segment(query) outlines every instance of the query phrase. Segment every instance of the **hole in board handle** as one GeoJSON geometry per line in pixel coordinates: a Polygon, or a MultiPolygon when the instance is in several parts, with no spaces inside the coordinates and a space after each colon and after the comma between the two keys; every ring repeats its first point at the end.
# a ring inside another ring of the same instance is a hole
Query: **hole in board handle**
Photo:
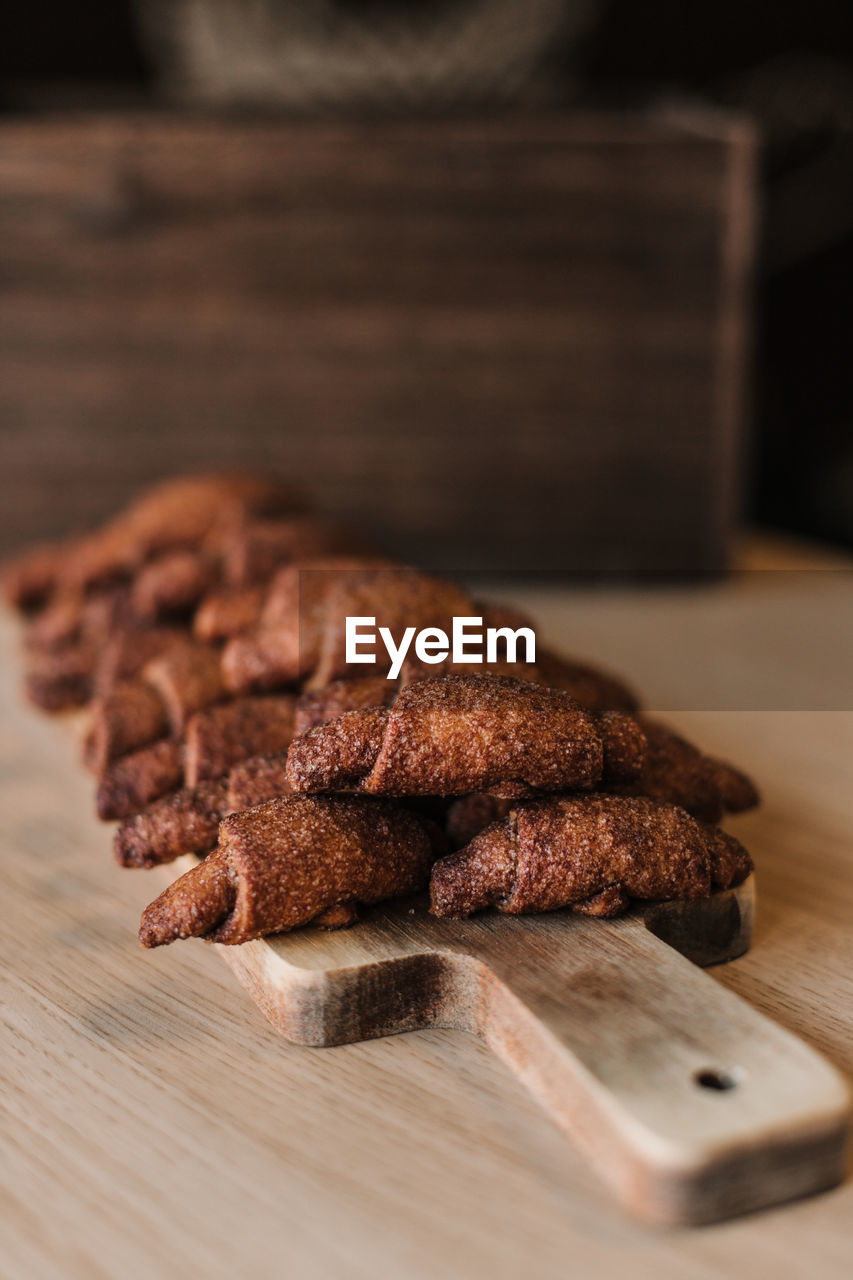
{"type": "Polygon", "coordinates": [[[704,1068],[695,1072],[693,1078],[695,1084],[699,1087],[707,1090],[721,1092],[729,1091],[737,1087],[738,1081],[736,1073],[719,1068],[704,1068]]]}

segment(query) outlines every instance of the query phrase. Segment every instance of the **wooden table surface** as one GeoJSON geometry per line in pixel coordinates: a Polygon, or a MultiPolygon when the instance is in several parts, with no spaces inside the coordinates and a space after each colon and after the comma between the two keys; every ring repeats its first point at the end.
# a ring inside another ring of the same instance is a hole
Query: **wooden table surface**
{"type": "MultiPolygon", "coordinates": [[[[213,950],[198,941],[144,954],[134,938],[140,908],[162,885],[155,873],[121,871],[110,858],[111,832],[92,817],[92,785],[77,765],[70,735],[24,707],[17,691],[14,625],[3,619],[0,754],[3,1012],[0,1273],[5,1277],[299,1276],[610,1277],[848,1276],[853,1256],[853,1180],[827,1194],[715,1227],[669,1232],[638,1227],[618,1210],[561,1134],[482,1044],[458,1032],[432,1031],[333,1050],[292,1047],[271,1031],[213,950]]],[[[731,823],[757,861],[760,915],[754,949],[714,976],[853,1074],[853,697],[850,684],[853,583],[848,570],[806,560],[790,572],[757,570],[723,583],[639,592],[509,586],[506,595],[536,609],[549,636],[630,671],[653,705],[716,752],[732,754],[755,774],[766,798],[762,810],[731,823]]]]}

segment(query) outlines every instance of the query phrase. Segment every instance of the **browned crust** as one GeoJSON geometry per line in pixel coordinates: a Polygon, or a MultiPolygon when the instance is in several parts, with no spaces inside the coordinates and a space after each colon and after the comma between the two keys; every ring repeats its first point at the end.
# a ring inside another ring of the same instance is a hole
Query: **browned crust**
{"type": "Polygon", "coordinates": [[[180,937],[203,935],[219,943],[234,944],[306,924],[339,905],[356,902],[371,903],[417,890],[427,882],[430,867],[440,847],[431,831],[410,812],[362,797],[295,797],[275,800],[222,820],[219,847],[201,864],[177,880],[143,914],[139,938],[145,946],[161,945],[180,937]]]}
{"type": "Polygon", "coordinates": [[[293,735],[295,699],[288,695],[240,698],[198,713],[190,718],[186,731],[185,785],[192,787],[205,780],[222,776],[235,764],[251,756],[283,751],[288,748],[293,735]]]}
{"type": "MultiPolygon", "coordinates": [[[[618,772],[611,765],[600,785],[601,790],[618,790],[621,794],[641,795],[675,804],[703,822],[718,823],[725,812],[741,812],[759,804],[758,793],[748,777],[730,765],[705,756],[700,750],[660,722],[642,716],[640,723],[647,742],[646,758],[638,777],[626,784],[620,784],[618,772]]],[[[512,804],[489,795],[475,794],[455,800],[447,812],[447,833],[453,847],[458,848],[470,842],[485,826],[506,816],[512,804]]],[[[608,717],[603,715],[598,723],[606,722],[608,717]]],[[[615,751],[611,740],[610,755],[615,751]]],[[[636,762],[629,759],[629,769],[636,762]]]]}
{"type": "Polygon", "coordinates": [[[757,792],[746,776],[725,763],[712,759],[665,724],[642,716],[641,723],[648,742],[646,761],[638,778],[623,788],[626,793],[643,795],[677,804],[702,821],[717,824],[725,811],[737,812],[759,803],[757,792]]]}
{"type": "Polygon", "coordinates": [[[157,693],[165,709],[172,733],[177,734],[184,730],[191,715],[218,702],[227,696],[222,676],[220,652],[212,647],[188,638],[185,642],[175,646],[148,661],[142,671],[143,678],[157,693]]]}
{"type": "Polygon", "coordinates": [[[117,861],[124,867],[148,867],[169,862],[186,853],[205,854],[216,846],[219,824],[226,810],[227,780],[221,779],[203,784],[194,789],[183,788],[155,802],[123,822],[114,836],[114,850],[117,861]]]}
{"type": "Polygon", "coordinates": [[[236,635],[227,642],[222,657],[223,676],[228,689],[235,695],[271,691],[297,685],[300,678],[300,647],[298,627],[292,626],[279,628],[257,627],[244,634],[236,635]]]}
{"type": "Polygon", "coordinates": [[[647,741],[643,728],[631,715],[617,711],[607,711],[594,716],[595,723],[603,744],[603,766],[600,786],[605,789],[617,783],[630,782],[639,776],[644,766],[647,752],[647,741]]]}
{"type": "Polygon", "coordinates": [[[58,650],[31,654],[28,659],[25,675],[25,688],[27,696],[34,705],[47,712],[59,712],[86,705],[91,696],[93,688],[93,677],[96,661],[95,651],[87,644],[72,644],[58,650]]]}
{"type": "Polygon", "coordinates": [[[212,592],[200,603],[193,620],[193,634],[200,640],[210,643],[225,641],[255,627],[259,622],[266,592],[264,586],[254,586],[239,590],[224,590],[212,592]]]}
{"type": "Polygon", "coordinates": [[[219,822],[225,814],[240,811],[288,793],[285,771],[286,754],[280,753],[253,757],[235,766],[225,777],[204,782],[194,788],[184,787],[153,802],[123,822],[116,833],[114,847],[117,860],[124,866],[147,867],[171,861],[186,853],[206,853],[216,846],[219,822]]]}
{"type": "Polygon", "coordinates": [[[206,935],[221,921],[227,919],[236,902],[237,888],[231,869],[226,859],[215,851],[190,871],[180,877],[143,912],[138,938],[144,947],[155,947],[181,938],[206,935]]]}
{"type": "Polygon", "coordinates": [[[30,650],[53,651],[75,644],[89,643],[93,645],[103,644],[119,625],[127,623],[130,614],[129,593],[125,584],[106,587],[97,592],[87,595],[77,591],[61,591],[28,624],[25,634],[25,644],[30,650]]]}
{"type": "Polygon", "coordinates": [[[334,523],[312,516],[294,516],[284,519],[251,521],[236,529],[222,542],[223,578],[232,588],[244,588],[267,581],[282,565],[324,557],[369,552],[364,539],[334,523]]]}
{"type": "Polygon", "coordinates": [[[97,791],[97,814],[103,820],[115,820],[129,817],[160,797],[180,787],[183,780],[183,746],[178,740],[164,739],[142,749],[124,756],[109,765],[101,778],[97,791]]]}
{"type": "Polygon", "coordinates": [[[145,622],[155,622],[175,616],[185,615],[195,608],[205,593],[213,587],[216,579],[216,567],[206,555],[194,549],[185,548],[163,553],[143,566],[135,576],[131,590],[131,605],[135,616],[145,622]]]}
{"type": "Polygon", "coordinates": [[[346,677],[336,680],[319,690],[304,693],[297,699],[295,719],[295,737],[351,711],[369,707],[388,706],[397,698],[398,683],[383,676],[363,677],[346,677]]]}
{"type": "Polygon", "coordinates": [[[168,730],[168,720],[161,696],[152,688],[142,681],[127,681],[120,684],[110,693],[94,699],[90,709],[91,720],[84,746],[84,764],[100,777],[111,762],[121,756],[134,751],[165,736],[168,730]]]}
{"type": "Polygon", "coordinates": [[[45,544],[10,560],[4,568],[4,590],[7,600],[15,607],[25,611],[45,605],[56,591],[88,591],[104,584],[133,576],[149,558],[176,548],[198,546],[217,526],[226,527],[251,515],[276,515],[299,508],[301,504],[291,489],[277,481],[241,473],[212,473],[173,478],[150,487],[118,515],[90,533],[51,544],[45,544]]]}
{"type": "MultiPolygon", "coordinates": [[[[318,664],[329,599],[341,584],[388,563],[373,557],[350,556],[346,557],[320,557],[284,566],[272,578],[258,625],[227,642],[223,655],[223,672],[228,687],[235,693],[263,692],[288,687],[311,675],[318,664]]],[[[329,681],[324,678],[317,683],[324,685],[329,681]]]]}
{"type": "Polygon", "coordinates": [[[167,652],[174,646],[186,643],[186,631],[176,627],[145,627],[130,626],[120,628],[107,640],[99,654],[94,675],[94,693],[105,694],[111,691],[122,681],[138,676],[146,664],[159,655],[167,652]]]}
{"type": "Polygon", "coordinates": [[[372,794],[453,796],[479,790],[510,797],[545,791],[591,788],[601,781],[607,737],[614,743],[614,767],[621,776],[642,764],[643,737],[638,728],[623,717],[607,720],[604,733],[598,720],[564,692],[507,677],[453,675],[415,682],[403,688],[390,710],[378,709],[350,712],[294,741],[289,754],[288,777],[296,793],[357,786],[372,794]]]}
{"type": "Polygon", "coordinates": [[[26,613],[43,606],[57,587],[66,555],[66,546],[62,542],[39,544],[7,560],[2,568],[2,591],[8,604],[19,611],[26,613]]]}
{"type": "MultiPolygon", "coordinates": [[[[381,751],[390,716],[388,709],[375,706],[349,712],[293,741],[288,754],[287,776],[292,792],[311,793],[354,790],[362,788],[381,751]]],[[[406,787],[396,794],[405,795],[418,794],[414,781],[410,778],[406,787]]],[[[435,794],[431,788],[419,794],[435,794]]]]}
{"type": "Polygon", "coordinates": [[[698,823],[679,807],[650,799],[599,795],[551,797],[514,806],[504,821],[489,826],[465,848],[435,864],[431,886],[432,908],[435,915],[464,916],[491,904],[510,914],[537,912],[584,903],[607,891],[605,902],[592,905],[594,911],[610,913],[619,898],[669,899],[707,896],[713,887],[727,887],[743,880],[751,870],[750,856],[734,838],[716,828],[698,823]]]}
{"type": "Polygon", "coordinates": [[[237,812],[275,798],[289,794],[290,789],[286,776],[286,752],[253,756],[232,768],[229,772],[226,799],[226,812],[237,812]]]}

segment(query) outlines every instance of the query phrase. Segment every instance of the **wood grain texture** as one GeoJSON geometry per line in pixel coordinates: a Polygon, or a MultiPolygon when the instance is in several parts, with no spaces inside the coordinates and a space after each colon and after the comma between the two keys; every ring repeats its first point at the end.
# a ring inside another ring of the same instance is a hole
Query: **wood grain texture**
{"type": "MultiPolygon", "coordinates": [[[[210,947],[198,942],[141,954],[134,936],[140,910],[158,887],[147,874],[119,870],[110,860],[110,831],[93,822],[91,788],[57,726],[21,707],[10,657],[3,657],[0,727],[3,1054],[0,1058],[2,1263],[10,1277],[159,1277],[305,1274],[322,1277],[494,1277],[590,1275],[647,1280],[725,1280],[734,1275],[848,1277],[853,1184],[776,1209],[690,1232],[650,1230],[628,1221],[550,1119],[491,1052],[474,1037],[440,1029],[318,1051],[290,1044],[268,1027],[210,947]]],[[[831,701],[849,668],[849,578],[824,572],[820,579],[786,574],[684,593],[529,592],[523,602],[540,609],[567,644],[613,659],[637,637],[628,667],[657,703],[681,708],[670,718],[709,749],[735,757],[757,775],[765,807],[730,824],[757,859],[761,896],[754,947],[741,959],[707,975],[853,1073],[853,861],[851,857],[853,721],[849,703],[831,701]],[[684,694],[689,663],[703,674],[727,662],[739,680],[748,671],[762,690],[762,704],[718,705],[704,687],[691,704],[684,694]],[[822,622],[820,663],[779,626],[780,605],[822,622]],[[717,609],[727,621],[716,630],[706,624],[717,609]]],[[[12,629],[3,623],[3,654],[11,653],[12,629]]]]}
{"type": "MultiPolygon", "coordinates": [[[[710,965],[739,958],[750,946],[754,913],[754,876],[742,885],[702,901],[641,906],[608,927],[565,911],[524,918],[488,913],[466,921],[434,920],[423,897],[364,910],[356,927],[335,933],[310,928],[237,946],[216,948],[277,1030],[296,1043],[325,1048],[432,1027],[447,1027],[479,1035],[525,1084],[631,1212],[649,1223],[680,1225],[712,1222],[835,1186],[844,1174],[850,1103],[846,1085],[835,1070],[808,1047],[699,973],[689,959],[673,950],[673,942],[710,965]]],[[[169,869],[171,878],[198,863],[188,856],[169,869]]]]}
{"type": "Polygon", "coordinates": [[[0,409],[6,440],[0,488],[0,544],[25,540],[109,513],[140,484],[170,470],[222,462],[258,463],[309,477],[321,506],[371,532],[397,554],[440,568],[716,569],[727,559],[737,484],[744,360],[743,319],[751,250],[753,137],[743,121],[709,113],[686,118],[615,113],[348,124],[245,122],[157,114],[4,122],[0,128],[0,409]]]}

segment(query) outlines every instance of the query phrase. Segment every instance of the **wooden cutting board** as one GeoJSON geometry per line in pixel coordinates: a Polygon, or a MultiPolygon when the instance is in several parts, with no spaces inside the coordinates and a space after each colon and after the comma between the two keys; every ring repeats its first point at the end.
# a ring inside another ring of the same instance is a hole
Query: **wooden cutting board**
{"type": "MultiPolygon", "coordinates": [[[[615,921],[592,920],[567,911],[518,918],[489,912],[465,921],[434,920],[422,898],[366,909],[357,926],[335,933],[309,928],[236,947],[216,947],[274,1026],[291,1041],[312,1046],[332,1046],[434,1026],[463,1029],[481,1036],[565,1130],[630,1211],[644,1220],[665,1224],[696,1224],[718,1220],[830,1187],[842,1179],[850,1100],[842,1077],[819,1055],[717,983],[698,968],[735,959],[750,946],[754,912],[754,879],[703,901],[648,904],[615,921]]],[[[196,860],[184,857],[168,870],[174,876],[196,860]]]]}

